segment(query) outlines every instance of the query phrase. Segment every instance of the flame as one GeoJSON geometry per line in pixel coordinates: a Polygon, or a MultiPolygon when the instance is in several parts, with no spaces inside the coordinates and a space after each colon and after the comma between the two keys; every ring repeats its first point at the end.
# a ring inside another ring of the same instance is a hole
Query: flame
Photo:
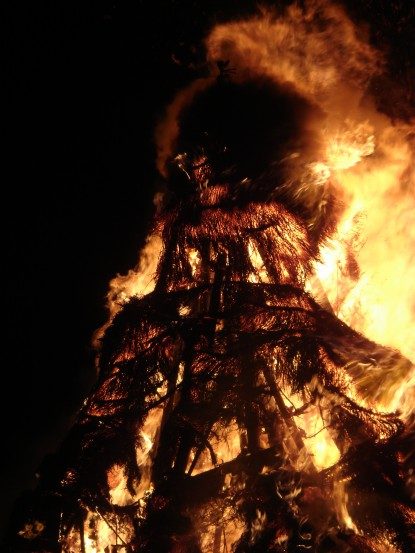
{"type": "Polygon", "coordinates": [[[156,446],[156,444],[163,414],[163,406],[153,408],[149,411],[144,422],[143,428],[140,432],[140,442],[141,444],[136,450],[137,463],[141,471],[141,478],[140,483],[136,491],[136,497],[143,501],[147,495],[151,492],[152,487],[151,478],[152,458],[151,454],[156,446]]]}
{"type": "Polygon", "coordinates": [[[127,505],[133,502],[133,499],[130,494],[127,487],[127,477],[125,473],[125,468],[121,465],[116,464],[108,470],[107,478],[110,491],[110,495],[111,503],[115,505],[127,505]]]}
{"type": "Polygon", "coordinates": [[[145,295],[153,291],[155,284],[155,277],[156,269],[162,246],[161,238],[157,233],[149,235],[143,248],[140,252],[138,264],[135,269],[129,271],[127,275],[118,275],[110,281],[110,289],[107,296],[109,308],[112,316],[116,314],[124,303],[134,296],[140,296],[145,295]]]}
{"type": "Polygon", "coordinates": [[[264,262],[254,242],[251,239],[248,244],[248,251],[251,262],[255,272],[252,272],[249,277],[250,282],[255,282],[253,283],[262,282],[269,282],[269,277],[265,267],[264,262]]]}
{"type": "MultiPolygon", "coordinates": [[[[413,155],[402,129],[388,127],[378,135],[378,147],[374,150],[378,157],[372,160],[361,161],[349,171],[338,171],[336,175],[338,184],[345,195],[348,205],[338,224],[337,233],[330,243],[323,246],[321,252],[321,263],[317,266],[316,271],[339,317],[351,326],[375,341],[398,349],[411,359],[415,360],[415,344],[411,336],[414,318],[415,293],[411,284],[415,277],[414,259],[415,253],[415,196],[405,190],[404,186],[413,155]],[[347,266],[347,261],[353,258],[360,275],[354,275],[347,266]]],[[[412,190],[415,182],[411,177],[412,190]]]]}
{"type": "Polygon", "coordinates": [[[368,121],[357,122],[346,119],[344,123],[345,128],[343,132],[333,133],[328,133],[326,150],[327,164],[332,170],[339,171],[343,171],[353,167],[365,157],[374,153],[375,149],[375,140],[372,128],[368,121]]]}
{"type": "Polygon", "coordinates": [[[40,535],[43,531],[45,527],[43,523],[39,521],[35,521],[30,523],[25,524],[23,528],[17,533],[21,536],[27,539],[33,539],[40,535]]]}
{"type": "MultiPolygon", "coordinates": [[[[235,518],[233,512],[228,506],[223,509],[217,508],[217,523],[207,525],[202,522],[205,520],[204,512],[202,512],[200,518],[196,523],[201,532],[200,541],[201,551],[208,553],[219,551],[224,552],[232,551],[234,546],[240,538],[244,530],[242,522],[235,518]]],[[[212,505],[209,505],[209,509],[212,509],[212,505]]]]}
{"type": "MultiPolygon", "coordinates": [[[[319,260],[314,266],[315,274],[307,283],[308,290],[335,312],[337,316],[354,329],[376,342],[398,350],[415,362],[415,342],[413,335],[415,311],[415,151],[413,144],[415,125],[392,119],[377,110],[375,99],[369,92],[370,79],[382,70],[383,61],[379,53],[369,45],[364,32],[353,24],[341,7],[320,1],[309,1],[303,10],[296,4],[289,6],[282,15],[263,9],[260,15],[243,20],[217,25],[206,40],[210,60],[227,59],[235,70],[236,77],[243,80],[245,75],[265,75],[280,83],[288,83],[325,112],[327,118],[319,123],[323,154],[308,166],[309,186],[332,186],[341,208],[336,229],[321,246],[319,260]]],[[[415,371],[397,368],[389,374],[374,375],[382,389],[371,406],[381,411],[393,411],[399,408],[402,418],[410,417],[415,404],[415,371]]],[[[340,453],[318,413],[309,411],[295,420],[306,436],[304,443],[318,469],[326,468],[338,461],[340,453]]],[[[347,510],[347,484],[337,483],[338,516],[348,530],[358,532],[347,510]]],[[[250,277],[253,282],[266,281],[261,258],[250,243],[250,257],[257,272],[250,277]]]]}
{"type": "Polygon", "coordinates": [[[303,429],[305,435],[304,444],[308,451],[313,456],[313,461],[317,469],[325,469],[335,464],[340,459],[340,453],[333,439],[325,425],[323,420],[316,406],[312,406],[301,416],[295,417],[298,427],[303,429]]]}
{"type": "MultiPolygon", "coordinates": [[[[311,404],[303,411],[297,415],[292,416],[297,426],[301,431],[305,450],[297,462],[298,467],[303,464],[306,465],[310,456],[316,469],[322,470],[332,466],[340,459],[340,453],[331,434],[325,423],[320,406],[311,404]]],[[[289,410],[295,412],[303,407],[304,402],[299,394],[292,394],[287,390],[283,390],[283,396],[284,402],[289,410]]]]}
{"type": "Polygon", "coordinates": [[[191,248],[188,253],[189,259],[189,263],[191,267],[192,277],[196,277],[200,269],[200,264],[201,260],[200,253],[195,249],[191,248]]]}
{"type": "Polygon", "coordinates": [[[123,305],[135,296],[143,296],[152,292],[155,286],[155,278],[158,261],[162,250],[162,243],[161,236],[156,233],[148,236],[145,244],[139,254],[138,262],[135,268],[128,271],[126,275],[118,275],[111,280],[109,284],[109,290],[107,294],[107,306],[109,313],[109,317],[105,324],[94,333],[93,342],[94,347],[99,348],[100,341],[115,315],[119,312],[123,305]]]}
{"type": "MultiPolygon", "coordinates": [[[[97,512],[96,513],[89,511],[83,526],[83,534],[84,548],[86,553],[104,553],[110,550],[115,545],[121,552],[125,546],[124,551],[127,551],[128,544],[131,539],[133,534],[133,530],[128,524],[118,525],[116,521],[110,521],[105,517],[97,512]]],[[[62,550],[66,553],[76,553],[82,550],[81,542],[79,532],[72,528],[67,536],[62,550]]]]}
{"type": "MultiPolygon", "coordinates": [[[[212,427],[209,440],[216,458],[216,464],[221,464],[236,458],[241,453],[241,439],[240,430],[235,420],[232,420],[225,428],[222,424],[217,423],[212,427]]],[[[205,449],[200,454],[191,474],[196,475],[211,469],[214,465],[210,452],[205,449]]],[[[193,463],[196,452],[194,450],[189,459],[186,472],[188,472],[193,463]]]]}
{"type": "Polygon", "coordinates": [[[343,522],[345,529],[350,530],[358,534],[359,532],[348,511],[347,505],[348,497],[346,490],[346,486],[344,481],[339,481],[335,483],[333,492],[334,492],[335,503],[337,510],[338,519],[343,522]]]}
{"type": "MultiPolygon", "coordinates": [[[[377,110],[375,100],[369,91],[370,79],[382,70],[382,57],[369,45],[364,33],[348,17],[342,7],[317,0],[307,2],[305,9],[293,4],[282,13],[264,10],[256,17],[217,25],[205,40],[210,61],[228,59],[241,80],[247,75],[265,75],[280,83],[288,83],[325,113],[325,120],[309,124],[319,125],[322,147],[315,160],[306,166],[309,187],[332,187],[340,207],[335,231],[320,245],[319,260],[314,263],[314,274],[307,283],[308,289],[318,301],[325,301],[340,319],[356,330],[374,341],[398,350],[415,363],[415,341],[413,337],[415,313],[415,172],[414,125],[391,119],[377,110]]],[[[152,490],[151,476],[152,454],[156,450],[163,409],[159,407],[150,411],[140,432],[137,461],[142,471],[142,478],[134,496],[127,490],[124,468],[115,464],[108,473],[111,501],[120,506],[144,497],[152,490]]],[[[162,243],[159,235],[152,234],[141,252],[137,267],[125,276],[118,275],[111,281],[108,296],[110,320],[95,336],[99,339],[114,316],[131,297],[151,293],[155,284],[154,277],[162,243]]],[[[304,445],[317,471],[333,466],[341,455],[317,406],[310,406],[307,410],[294,418],[304,437],[304,445]]],[[[409,418],[415,405],[415,372],[397,368],[393,373],[384,375],[379,393],[373,400],[372,407],[382,411],[393,411],[399,408],[402,418],[409,418]]],[[[212,551],[214,542],[229,551],[243,533],[243,527],[223,512],[220,524],[201,529],[202,551],[212,551]]],[[[90,512],[84,527],[85,550],[89,553],[99,553],[120,539],[112,527],[97,513],[90,512]]],[[[233,422],[228,428],[214,427],[212,446],[219,464],[235,458],[241,453],[241,434],[233,422]]],[[[346,530],[360,533],[347,509],[347,482],[339,481],[334,483],[334,499],[338,518],[346,530]]],[[[268,282],[263,260],[251,241],[248,246],[254,272],[250,277],[251,282],[268,282]]],[[[194,467],[195,475],[212,468],[213,462],[209,452],[203,451],[194,467]]],[[[192,276],[198,276],[200,258],[197,250],[188,250],[192,276]]],[[[79,536],[73,531],[68,537],[66,551],[79,550],[79,536]]],[[[379,539],[379,551],[394,551],[387,535],[379,539]]],[[[177,105],[168,118],[171,134],[177,132],[174,124],[177,105]]],[[[287,407],[301,407],[301,397],[290,396],[287,407]]],[[[258,530],[265,522],[259,510],[252,531],[258,530]]],[[[168,155],[166,137],[158,158],[165,159],[168,155]]],[[[130,530],[124,526],[120,537],[127,542],[130,530]]],[[[199,81],[188,94],[204,87],[207,83],[199,81]]],[[[196,454],[194,450],[188,464],[188,470],[196,454]]],[[[287,539],[281,534],[281,543],[287,539]]]]}
{"type": "MultiPolygon", "coordinates": [[[[316,160],[312,168],[320,185],[330,180],[344,207],[333,236],[321,246],[320,262],[316,264],[316,273],[336,313],[348,324],[371,339],[399,350],[415,361],[415,342],[412,337],[414,322],[415,291],[412,284],[415,280],[415,184],[414,172],[415,154],[412,142],[415,125],[393,120],[378,111],[368,89],[371,78],[382,70],[381,55],[367,43],[364,32],[351,22],[342,8],[326,2],[310,1],[303,10],[297,5],[290,5],[282,16],[269,10],[249,19],[216,26],[206,40],[210,60],[228,59],[242,80],[246,74],[265,74],[280,82],[288,82],[325,111],[326,119],[321,124],[324,158],[316,160]],[[331,23],[321,28],[321,19],[331,23]]],[[[413,382],[413,375],[405,377],[405,387],[413,382]]],[[[259,270],[261,260],[255,252],[259,270]]],[[[396,399],[390,402],[391,407],[397,403],[396,399]]]]}
{"type": "MultiPolygon", "coordinates": [[[[146,501],[152,490],[151,475],[152,460],[151,453],[156,443],[157,438],[163,413],[163,407],[157,407],[150,410],[147,415],[140,433],[140,438],[136,450],[137,462],[141,471],[141,478],[132,495],[127,485],[127,477],[124,466],[116,464],[109,469],[107,476],[111,505],[125,506],[137,503],[141,508],[145,506],[146,501]]],[[[134,534],[134,530],[128,519],[119,519],[118,515],[114,512],[111,517],[98,511],[92,511],[88,508],[86,519],[83,526],[83,536],[86,553],[104,553],[116,545],[122,552],[122,547],[127,547],[134,534]]],[[[81,550],[80,535],[78,529],[73,527],[69,532],[64,541],[64,551],[68,553],[76,552],[81,550]]]]}

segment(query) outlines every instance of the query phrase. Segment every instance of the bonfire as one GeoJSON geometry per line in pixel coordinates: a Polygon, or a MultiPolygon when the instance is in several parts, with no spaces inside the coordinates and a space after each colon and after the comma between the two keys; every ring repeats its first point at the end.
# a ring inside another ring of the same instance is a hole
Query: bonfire
{"type": "Polygon", "coordinates": [[[364,40],[340,8],[327,5],[324,9],[291,7],[278,16],[266,12],[249,19],[215,26],[205,41],[211,74],[196,80],[174,97],[157,129],[159,170],[166,183],[150,236],[137,269],[111,282],[109,321],[97,336],[99,376],[68,436],[44,472],[16,531],[12,551],[211,553],[238,552],[321,552],[408,553],[415,549],[413,446],[414,352],[410,336],[411,285],[401,282],[396,298],[396,273],[412,281],[404,253],[387,264],[377,252],[385,239],[400,244],[399,252],[410,250],[412,239],[407,225],[415,204],[402,183],[412,180],[409,125],[393,123],[374,108],[364,84],[382,68],[377,54],[364,40]]]}

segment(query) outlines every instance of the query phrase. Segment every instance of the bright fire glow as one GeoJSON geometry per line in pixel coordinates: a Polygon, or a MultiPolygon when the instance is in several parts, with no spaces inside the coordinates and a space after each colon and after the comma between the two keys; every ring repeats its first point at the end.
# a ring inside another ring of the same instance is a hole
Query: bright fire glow
{"type": "MultiPolygon", "coordinates": [[[[266,12],[247,20],[216,25],[206,40],[210,60],[227,59],[240,74],[264,74],[280,82],[288,82],[327,114],[319,130],[323,140],[322,157],[315,160],[308,169],[313,175],[312,186],[334,186],[340,207],[336,231],[320,246],[320,260],[314,264],[315,275],[308,281],[308,289],[319,299],[323,292],[336,315],[346,323],[372,340],[399,350],[415,362],[415,205],[414,150],[411,144],[415,126],[392,120],[377,110],[368,90],[369,79],[380,71],[381,61],[378,53],[365,41],[364,36],[338,6],[317,1],[309,3],[305,11],[293,5],[281,16],[266,12]],[[318,27],[318,9],[332,24],[323,30],[318,27]]],[[[161,248],[160,237],[152,234],[143,250],[137,267],[126,276],[118,276],[110,282],[109,303],[112,318],[123,303],[133,296],[147,294],[154,289],[154,275],[161,248]]],[[[339,459],[340,454],[317,409],[311,408],[294,419],[304,434],[304,443],[318,471],[331,466],[339,459]]],[[[382,375],[380,390],[373,405],[380,410],[400,410],[404,418],[409,416],[415,404],[415,374],[400,370],[382,375]]],[[[151,453],[156,444],[163,409],[158,408],[149,413],[141,433],[141,445],[137,450],[137,458],[144,475],[135,497],[143,497],[151,488],[151,453]]],[[[88,553],[100,553],[114,541],[114,532],[97,513],[90,513],[84,527],[96,527],[100,538],[94,541],[85,529],[85,548],[88,553]]],[[[240,454],[240,437],[237,428],[230,427],[224,436],[218,432],[214,448],[220,464],[240,454]]],[[[134,500],[126,489],[126,479],[122,467],[114,466],[109,475],[112,502],[121,505],[134,500]]],[[[347,510],[347,483],[338,482],[335,489],[339,518],[348,530],[358,531],[347,510]]],[[[242,530],[227,522],[224,516],[219,543],[228,547],[240,536],[242,530]]],[[[267,277],[260,254],[249,244],[250,254],[256,273],[251,276],[252,282],[267,282],[267,277]]],[[[205,449],[194,469],[193,475],[212,468],[212,460],[205,449]]],[[[212,551],[216,529],[206,528],[202,539],[203,551],[212,551]]],[[[189,257],[193,275],[197,274],[199,257],[197,250],[190,250],[189,257]]],[[[300,402],[290,398],[296,408],[300,402]]],[[[69,535],[68,544],[76,537],[69,535]]]]}

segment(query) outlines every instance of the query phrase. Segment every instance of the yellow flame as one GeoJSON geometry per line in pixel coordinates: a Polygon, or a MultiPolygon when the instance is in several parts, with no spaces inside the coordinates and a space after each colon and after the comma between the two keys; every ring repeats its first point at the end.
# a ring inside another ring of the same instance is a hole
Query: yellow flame
{"type": "MultiPolygon", "coordinates": [[[[315,264],[315,275],[307,286],[320,299],[322,291],[335,313],[346,323],[372,340],[399,350],[415,362],[414,320],[415,316],[415,155],[411,140],[415,126],[392,120],[379,112],[368,90],[371,77],[381,70],[381,56],[369,45],[364,32],[351,22],[341,7],[318,0],[310,0],[304,9],[295,3],[279,14],[264,10],[258,16],[219,25],[212,30],[206,41],[208,56],[212,62],[227,59],[236,71],[236,78],[243,80],[246,75],[265,75],[280,83],[288,83],[327,114],[324,120],[310,123],[319,126],[323,153],[307,166],[307,177],[313,186],[332,186],[342,208],[335,233],[320,247],[320,261],[315,264]]],[[[149,293],[154,287],[153,277],[161,248],[160,236],[150,236],[141,254],[137,268],[124,277],[118,276],[110,283],[109,304],[112,317],[130,297],[149,293]]],[[[305,436],[304,445],[318,470],[334,465],[340,454],[316,407],[311,407],[302,415],[294,418],[305,436]]],[[[397,367],[381,380],[384,391],[373,398],[375,408],[386,410],[400,409],[403,417],[409,417],[415,406],[415,372],[397,367]]],[[[157,432],[161,422],[162,408],[151,411],[141,431],[141,445],[137,450],[137,458],[144,475],[136,496],[141,497],[151,489],[151,454],[157,446],[157,432]]],[[[226,430],[215,429],[218,437],[212,446],[220,463],[238,456],[241,450],[241,437],[238,429],[232,425],[226,430]]],[[[114,534],[96,513],[90,513],[88,525],[99,528],[99,540],[93,539],[85,530],[85,543],[89,553],[99,552],[114,542],[114,534]]],[[[359,533],[347,509],[347,483],[339,480],[334,487],[337,516],[346,529],[359,533]]],[[[219,546],[231,548],[244,529],[233,520],[226,522],[225,512],[219,546]]],[[[251,241],[248,246],[254,271],[250,278],[252,282],[268,281],[263,261],[251,241]]],[[[218,530],[217,525],[204,530],[201,539],[203,551],[210,552],[218,530]]],[[[116,501],[125,501],[125,496],[114,498],[126,486],[121,467],[113,470],[118,471],[111,497],[116,501]]],[[[169,133],[178,134],[174,124],[179,107],[187,100],[182,93],[168,117],[169,133]]],[[[209,455],[205,450],[195,467],[194,474],[208,470],[212,465],[209,455]]],[[[198,252],[193,250],[188,252],[192,275],[196,278],[199,268],[198,252]]],[[[159,149],[159,165],[168,156],[166,130],[160,128],[165,140],[159,149]]],[[[379,552],[394,551],[387,536],[379,537],[379,552]]],[[[206,86],[206,81],[194,84],[189,94],[206,86]]],[[[297,406],[301,403],[298,398],[290,398],[297,406]]]]}
{"type": "Polygon", "coordinates": [[[97,348],[99,348],[100,341],[113,318],[120,310],[125,303],[135,296],[143,296],[152,292],[155,286],[155,278],[158,261],[162,250],[162,243],[161,236],[157,234],[150,234],[147,238],[144,246],[139,254],[139,259],[136,267],[128,271],[127,275],[118,275],[111,280],[109,284],[109,290],[107,294],[107,305],[109,313],[109,317],[105,324],[96,331],[93,338],[93,345],[97,348]]]}

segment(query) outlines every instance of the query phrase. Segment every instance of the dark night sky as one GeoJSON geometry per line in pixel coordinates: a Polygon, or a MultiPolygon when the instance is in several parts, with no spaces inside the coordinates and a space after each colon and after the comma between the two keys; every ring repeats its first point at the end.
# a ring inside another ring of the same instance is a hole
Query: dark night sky
{"type": "MultiPolygon", "coordinates": [[[[7,62],[5,68],[7,82],[6,125],[8,177],[3,181],[3,272],[8,280],[4,289],[3,320],[6,330],[1,413],[3,443],[1,481],[2,498],[0,516],[2,530],[16,495],[34,484],[34,473],[45,454],[56,449],[94,379],[93,354],[89,344],[93,331],[105,321],[104,297],[109,279],[118,272],[124,273],[134,265],[152,213],[152,199],[157,179],[153,163],[152,127],[162,107],[177,90],[196,75],[172,62],[172,54],[187,60],[189,49],[214,22],[254,10],[254,1],[182,1],[120,0],[39,2],[14,2],[7,12],[7,62]]],[[[360,17],[373,23],[373,39],[378,45],[391,44],[392,59],[400,60],[400,67],[414,62],[408,53],[415,48],[410,29],[414,29],[413,1],[371,1],[355,11],[360,17]]],[[[407,67],[403,72],[395,68],[394,78],[404,81],[413,70],[407,67]]]]}

